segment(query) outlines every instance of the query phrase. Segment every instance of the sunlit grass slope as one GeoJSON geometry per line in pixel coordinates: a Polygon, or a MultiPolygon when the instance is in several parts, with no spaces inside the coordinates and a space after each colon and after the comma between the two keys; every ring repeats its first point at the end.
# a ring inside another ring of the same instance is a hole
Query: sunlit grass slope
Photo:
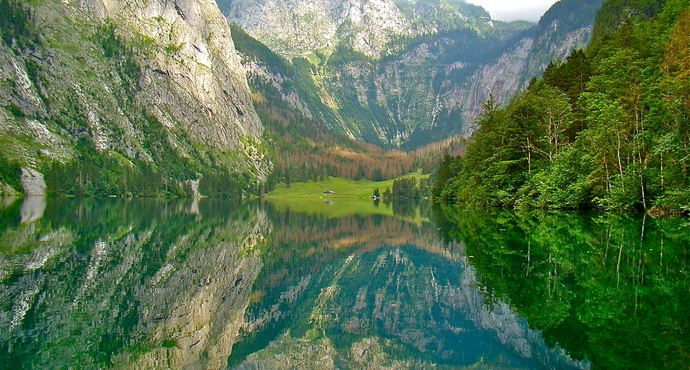
{"type": "MultiPolygon", "coordinates": [[[[324,180],[316,182],[312,181],[293,183],[289,189],[283,185],[264,196],[267,200],[280,210],[288,209],[294,212],[323,215],[329,218],[336,218],[352,216],[362,216],[381,215],[392,216],[414,223],[429,222],[428,217],[423,217],[417,213],[415,217],[397,217],[394,213],[392,207],[381,202],[377,205],[370,198],[375,188],[379,189],[382,194],[387,187],[392,188],[394,179],[380,182],[365,180],[353,180],[341,178],[330,177],[324,180]],[[334,191],[336,194],[324,195],[324,191],[334,191]]],[[[413,173],[403,177],[410,177],[425,178],[429,176],[417,173],[413,173]]]]}
{"type": "MultiPolygon", "coordinates": [[[[382,194],[386,188],[392,188],[394,180],[380,181],[380,182],[363,179],[364,180],[354,180],[342,178],[329,177],[322,181],[311,181],[294,183],[288,188],[283,184],[279,185],[275,190],[267,194],[266,198],[271,199],[282,198],[301,199],[305,198],[320,199],[360,199],[369,198],[373,193],[375,188],[378,188],[382,194]],[[324,195],[324,191],[334,191],[336,194],[324,195]]],[[[430,176],[419,173],[412,173],[402,177],[416,177],[418,180],[422,178],[427,178],[430,176]]]]}

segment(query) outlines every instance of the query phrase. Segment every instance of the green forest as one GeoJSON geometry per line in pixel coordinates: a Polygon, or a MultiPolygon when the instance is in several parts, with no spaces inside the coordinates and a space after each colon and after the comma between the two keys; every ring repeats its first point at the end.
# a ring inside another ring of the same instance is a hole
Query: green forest
{"type": "Polygon", "coordinates": [[[477,123],[478,127],[465,157],[445,158],[440,166],[432,192],[436,199],[483,206],[573,209],[590,208],[613,210],[647,210],[662,213],[690,212],[690,130],[690,2],[686,0],[613,0],[606,2],[597,17],[593,39],[587,51],[576,50],[564,62],[551,62],[541,79],[531,81],[529,88],[503,107],[492,98],[484,104],[484,112],[477,123]]]}

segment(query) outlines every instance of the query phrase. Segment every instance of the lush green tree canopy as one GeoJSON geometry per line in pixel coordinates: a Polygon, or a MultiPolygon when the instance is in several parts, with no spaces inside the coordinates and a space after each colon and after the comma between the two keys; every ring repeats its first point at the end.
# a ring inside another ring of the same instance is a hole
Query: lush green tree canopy
{"type": "MultiPolygon", "coordinates": [[[[485,113],[479,120],[479,128],[461,166],[450,176],[444,172],[435,186],[434,196],[478,205],[562,208],[647,209],[677,212],[690,212],[690,184],[688,175],[690,156],[690,26],[690,2],[686,0],[656,1],[611,1],[606,2],[598,16],[597,31],[593,45],[585,52],[576,50],[563,64],[551,63],[540,80],[533,81],[529,88],[505,107],[498,107],[491,99],[485,106],[485,113]],[[620,11],[630,16],[620,18],[620,11]]],[[[440,170],[448,172],[448,164],[440,170]]]]}

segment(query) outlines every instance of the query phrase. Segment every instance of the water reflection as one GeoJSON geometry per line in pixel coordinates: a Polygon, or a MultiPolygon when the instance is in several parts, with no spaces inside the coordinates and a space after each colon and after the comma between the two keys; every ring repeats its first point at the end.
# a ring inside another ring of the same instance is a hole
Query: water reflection
{"type": "Polygon", "coordinates": [[[427,368],[437,366],[452,368],[573,369],[610,367],[622,350],[605,359],[596,350],[601,343],[620,343],[653,360],[663,356],[615,337],[623,331],[632,337],[630,324],[651,341],[661,327],[670,339],[653,343],[664,346],[663,365],[684,365],[688,321],[683,314],[688,302],[687,225],[644,220],[644,236],[629,232],[625,222],[576,216],[548,218],[509,213],[487,215],[439,211],[434,220],[427,205],[345,204],[299,204],[197,200],[41,199],[20,201],[3,201],[0,216],[0,355],[8,368],[122,367],[127,368],[427,368]],[[590,303],[592,299],[616,303],[614,310],[590,303]],[[665,300],[657,310],[650,306],[655,299],[665,300]],[[656,240],[658,245],[642,244],[645,239],[656,240]],[[577,243],[592,243],[590,250],[577,243]]]}
{"type": "MultiPolygon", "coordinates": [[[[270,233],[270,221],[257,205],[233,203],[197,205],[193,203],[149,200],[88,200],[50,200],[42,219],[7,227],[2,236],[3,253],[0,264],[2,272],[0,355],[8,368],[59,368],[78,367],[177,368],[188,366],[220,369],[226,365],[251,292],[252,283],[262,266],[258,251],[261,235],[270,233]]],[[[16,217],[4,212],[2,224],[11,224],[16,217]]]]}
{"type": "Polygon", "coordinates": [[[23,201],[20,213],[21,223],[29,223],[37,220],[43,217],[44,212],[46,207],[46,198],[43,196],[26,196],[23,201]]]}
{"type": "Polygon", "coordinates": [[[308,216],[286,212],[276,216],[273,240],[267,248],[264,268],[256,282],[253,303],[248,309],[246,322],[242,329],[243,339],[236,345],[229,363],[235,369],[286,368],[427,368],[439,366],[455,368],[588,368],[589,363],[570,360],[561,349],[548,347],[535,331],[507,305],[499,303],[486,305],[482,295],[477,289],[476,273],[469,263],[462,244],[442,242],[433,223],[418,223],[406,221],[419,211],[412,209],[397,218],[380,215],[363,217],[332,218],[316,215],[308,216]]]}
{"type": "Polygon", "coordinates": [[[591,360],[595,369],[663,368],[668,369],[690,368],[690,263],[688,259],[690,244],[690,219],[678,217],[657,219],[635,214],[554,212],[532,211],[515,213],[511,211],[472,209],[463,211],[447,207],[437,213],[439,223],[446,239],[464,241],[486,296],[493,300],[506,302],[529,321],[531,327],[542,331],[547,343],[561,345],[574,358],[591,360]]]}

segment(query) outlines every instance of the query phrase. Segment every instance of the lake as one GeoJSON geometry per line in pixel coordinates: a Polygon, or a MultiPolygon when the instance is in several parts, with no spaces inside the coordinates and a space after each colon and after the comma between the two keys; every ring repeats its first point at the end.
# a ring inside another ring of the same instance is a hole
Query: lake
{"type": "Polygon", "coordinates": [[[391,204],[355,201],[267,201],[124,199],[50,199],[32,197],[0,200],[0,367],[16,369],[60,368],[363,369],[685,369],[690,368],[690,219],[679,217],[654,218],[632,214],[466,209],[426,204],[391,204]]]}

